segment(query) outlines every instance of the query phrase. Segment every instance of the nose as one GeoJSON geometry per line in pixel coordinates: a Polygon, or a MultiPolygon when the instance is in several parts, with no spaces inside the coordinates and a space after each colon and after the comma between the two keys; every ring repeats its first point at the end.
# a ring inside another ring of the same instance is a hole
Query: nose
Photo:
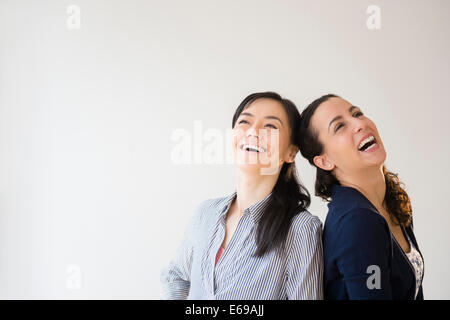
{"type": "Polygon", "coordinates": [[[365,123],[359,118],[352,118],[353,128],[353,133],[358,133],[364,129],[365,127],[365,123]]]}
{"type": "Polygon", "coordinates": [[[247,130],[246,135],[248,137],[253,137],[251,136],[258,138],[259,138],[258,134],[258,130],[256,128],[252,126],[252,127],[247,130]]]}

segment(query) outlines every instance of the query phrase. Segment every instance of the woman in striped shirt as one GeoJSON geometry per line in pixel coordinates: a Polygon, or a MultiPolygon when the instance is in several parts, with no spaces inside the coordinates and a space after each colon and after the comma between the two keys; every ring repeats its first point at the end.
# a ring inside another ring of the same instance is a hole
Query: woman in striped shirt
{"type": "Polygon", "coordinates": [[[233,137],[232,147],[236,171],[236,190],[228,196],[201,202],[191,220],[175,257],[161,273],[162,299],[323,299],[322,280],[323,271],[322,258],[322,225],[319,219],[306,210],[310,203],[310,195],[296,177],[295,158],[298,151],[298,132],[300,116],[296,106],[290,101],[273,92],[263,92],[249,95],[239,105],[232,119],[233,137]]]}

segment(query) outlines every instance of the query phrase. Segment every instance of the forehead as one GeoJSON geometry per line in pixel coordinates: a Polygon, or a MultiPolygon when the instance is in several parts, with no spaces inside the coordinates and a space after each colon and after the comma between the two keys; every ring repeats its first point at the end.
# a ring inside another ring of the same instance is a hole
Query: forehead
{"type": "Polygon", "coordinates": [[[264,116],[273,115],[286,119],[287,115],[281,103],[275,100],[266,98],[261,98],[254,101],[244,108],[243,112],[247,112],[252,114],[256,116],[264,116]]]}
{"type": "Polygon", "coordinates": [[[313,127],[320,132],[324,129],[328,131],[328,126],[331,120],[337,116],[342,115],[340,116],[344,116],[349,113],[349,109],[352,105],[347,101],[338,97],[334,97],[327,100],[321,104],[315,111],[311,119],[311,123],[313,127]]]}

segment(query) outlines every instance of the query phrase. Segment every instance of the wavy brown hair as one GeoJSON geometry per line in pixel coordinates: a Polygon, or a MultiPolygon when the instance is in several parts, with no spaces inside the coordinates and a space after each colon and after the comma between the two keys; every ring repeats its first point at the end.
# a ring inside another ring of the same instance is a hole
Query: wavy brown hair
{"type": "MultiPolygon", "coordinates": [[[[386,186],[386,192],[383,202],[393,222],[407,227],[410,225],[412,217],[412,210],[409,196],[405,190],[403,183],[399,180],[398,175],[389,171],[383,165],[383,170],[386,186]]],[[[300,151],[303,157],[307,159],[311,165],[315,166],[313,158],[323,153],[324,147],[318,138],[318,133],[311,126],[311,119],[316,109],[324,102],[331,98],[340,96],[332,94],[327,94],[315,100],[301,113],[301,117],[299,135],[299,141],[300,151]]],[[[331,201],[332,193],[331,191],[334,184],[340,184],[331,171],[324,170],[316,166],[315,195],[327,201],[331,201]]]]}

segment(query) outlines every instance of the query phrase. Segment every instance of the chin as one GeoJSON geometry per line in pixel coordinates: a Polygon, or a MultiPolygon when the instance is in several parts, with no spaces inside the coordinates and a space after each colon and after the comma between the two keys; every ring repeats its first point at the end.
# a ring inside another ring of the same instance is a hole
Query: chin
{"type": "Polygon", "coordinates": [[[385,162],[387,157],[386,154],[387,153],[383,151],[385,150],[379,150],[381,151],[376,154],[372,155],[370,158],[365,160],[368,166],[374,167],[378,167],[384,165],[385,162]]]}
{"type": "Polygon", "coordinates": [[[238,162],[235,158],[235,166],[243,172],[253,175],[271,175],[275,174],[279,172],[279,167],[275,166],[271,166],[270,164],[257,162],[258,163],[238,162]]]}

